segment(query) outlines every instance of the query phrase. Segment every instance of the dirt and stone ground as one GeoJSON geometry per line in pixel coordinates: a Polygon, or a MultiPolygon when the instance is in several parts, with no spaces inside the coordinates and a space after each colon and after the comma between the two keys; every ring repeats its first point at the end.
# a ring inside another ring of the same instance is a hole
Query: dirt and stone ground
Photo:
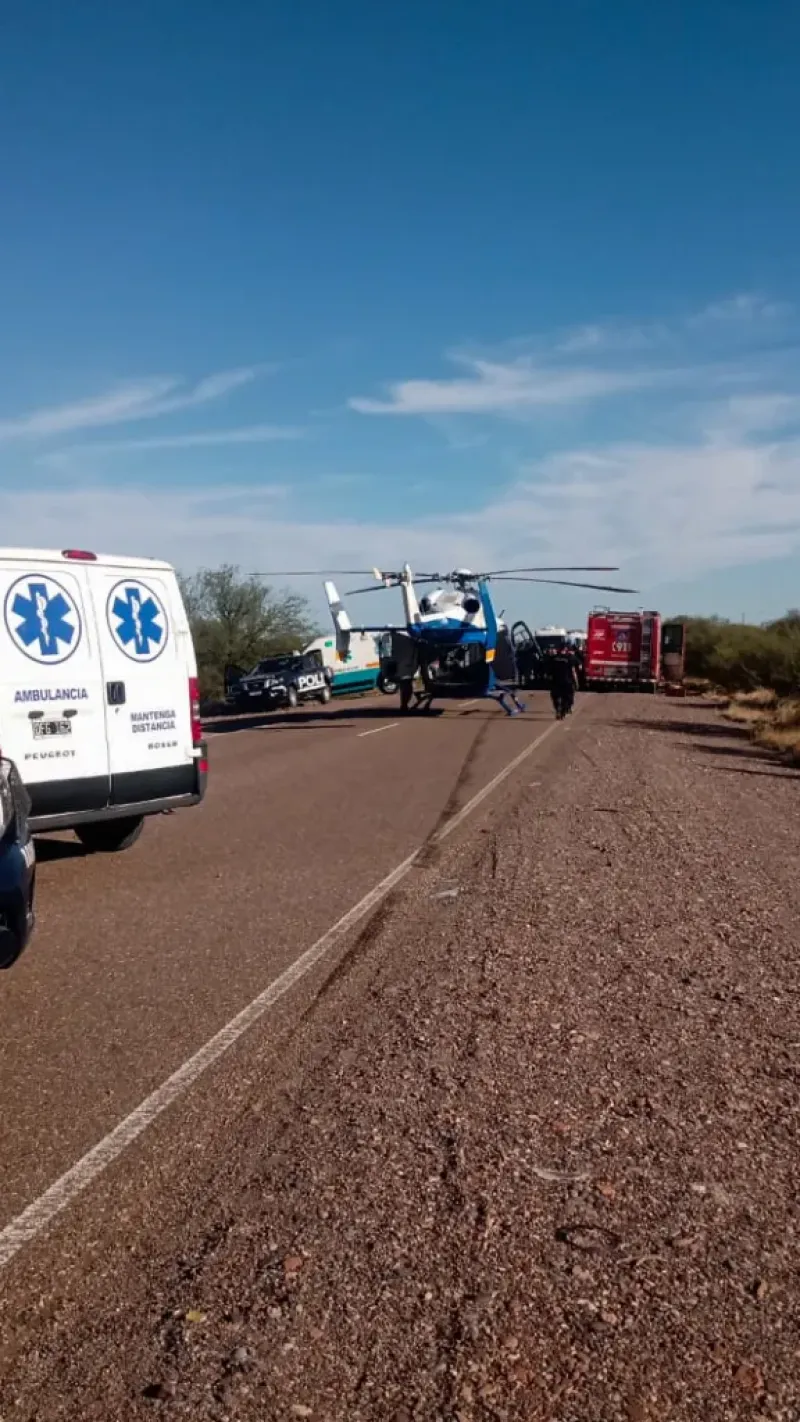
{"type": "MultiPolygon", "coordinates": [[[[3,1279],[0,1419],[261,1422],[299,1417],[337,1422],[500,1422],[657,1422],[800,1419],[800,1332],[798,1328],[798,1082],[800,1078],[800,880],[796,865],[800,776],[759,755],[706,706],[633,697],[587,698],[565,732],[554,733],[482,811],[444,845],[432,848],[294,1005],[252,1036],[118,1164],[103,1184],[3,1279]]],[[[474,787],[455,785],[448,811],[474,787]]]]}

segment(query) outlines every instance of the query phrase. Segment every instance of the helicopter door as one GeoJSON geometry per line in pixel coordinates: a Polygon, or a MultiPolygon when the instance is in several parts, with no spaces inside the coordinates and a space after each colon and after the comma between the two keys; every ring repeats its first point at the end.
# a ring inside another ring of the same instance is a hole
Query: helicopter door
{"type": "Polygon", "coordinates": [[[506,628],[498,628],[494,663],[494,670],[496,678],[500,681],[515,681],[517,673],[516,664],[511,636],[506,628]]]}
{"type": "Polygon", "coordinates": [[[515,648],[527,647],[535,645],[535,638],[528,625],[524,620],[518,620],[513,625],[511,629],[511,638],[515,648]]]}

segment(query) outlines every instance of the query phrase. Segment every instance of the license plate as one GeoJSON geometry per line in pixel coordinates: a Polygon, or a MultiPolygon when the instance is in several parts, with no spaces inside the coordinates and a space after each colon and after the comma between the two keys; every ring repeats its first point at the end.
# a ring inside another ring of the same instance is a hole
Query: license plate
{"type": "Polygon", "coordinates": [[[71,722],[65,718],[60,720],[38,721],[32,722],[34,738],[49,738],[55,736],[71,735],[71,722]]]}

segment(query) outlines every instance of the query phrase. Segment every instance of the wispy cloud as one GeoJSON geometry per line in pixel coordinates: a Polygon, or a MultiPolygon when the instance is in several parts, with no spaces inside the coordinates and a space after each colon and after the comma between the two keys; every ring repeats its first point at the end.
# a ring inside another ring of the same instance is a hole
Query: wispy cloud
{"type": "Polygon", "coordinates": [[[733,437],[749,440],[762,437],[769,432],[777,433],[784,432],[800,424],[800,393],[771,391],[748,395],[735,395],[707,414],[707,429],[709,440],[725,444],[733,437]]]}
{"type": "Polygon", "coordinates": [[[447,359],[465,373],[453,377],[408,379],[391,383],[383,397],[357,395],[348,401],[349,409],[364,415],[437,417],[475,415],[509,417],[553,408],[575,406],[662,386],[696,388],[699,381],[717,382],[738,377],[731,364],[727,369],[720,363],[734,355],[734,335],[739,354],[756,335],[790,313],[792,308],[756,293],[741,293],[670,321],[591,323],[565,332],[514,339],[498,350],[449,352],[447,359]]]}
{"type": "Polygon", "coordinates": [[[688,327],[699,327],[717,323],[729,324],[740,322],[771,322],[791,315],[792,309],[790,304],[771,300],[759,292],[743,292],[709,304],[685,320],[688,327]]]}
{"type": "Polygon", "coordinates": [[[293,426],[280,426],[263,424],[213,431],[205,431],[189,434],[106,442],[84,447],[107,451],[146,450],[192,448],[262,443],[276,441],[301,439],[306,432],[301,428],[293,426]]]}
{"type": "Polygon", "coordinates": [[[688,339],[721,337],[728,340],[735,334],[744,339],[792,315],[792,308],[789,304],[771,300],[762,294],[754,292],[743,292],[708,304],[700,309],[670,320],[658,320],[646,322],[604,322],[585,325],[568,332],[556,341],[556,350],[563,355],[599,355],[612,352],[641,352],[668,347],[678,347],[688,339]]]}
{"type": "Polygon", "coordinates": [[[252,366],[210,374],[189,387],[180,378],[171,376],[150,376],[116,384],[101,394],[71,403],[39,408],[19,416],[0,420],[0,441],[42,439],[86,429],[124,424],[185,410],[212,402],[252,382],[266,368],[252,366]]]}
{"type": "Polygon", "coordinates": [[[679,331],[665,322],[654,322],[638,324],[606,322],[582,326],[570,331],[558,338],[554,345],[556,353],[561,356],[602,357],[611,354],[634,355],[672,345],[679,346],[679,331]]]}
{"type": "Polygon", "coordinates": [[[407,557],[419,566],[446,563],[480,567],[540,562],[606,562],[618,565],[646,599],[658,583],[676,583],[715,570],[800,552],[800,437],[776,438],[772,422],[788,413],[783,392],[763,396],[759,405],[723,401],[707,410],[703,429],[680,439],[652,443],[616,441],[571,449],[523,464],[514,478],[479,508],[451,513],[439,520],[409,518],[404,510],[384,522],[344,508],[336,518],[312,518],[284,486],[229,486],[216,490],[139,487],[50,489],[44,501],[39,490],[8,490],[2,498],[8,518],[24,527],[30,542],[58,546],[64,543],[163,556],[185,567],[232,561],[244,567],[297,566],[368,566],[407,557]]]}
{"type": "Polygon", "coordinates": [[[302,439],[306,432],[302,427],[263,424],[218,430],[199,431],[194,433],[83,443],[43,454],[37,460],[38,464],[53,468],[65,468],[73,465],[76,460],[119,453],[208,448],[257,444],[302,439]]]}
{"type": "Polygon", "coordinates": [[[613,370],[571,366],[562,367],[539,365],[524,357],[508,362],[498,362],[453,353],[449,360],[467,369],[467,376],[441,380],[427,379],[401,381],[390,386],[387,400],[355,396],[348,401],[350,408],[362,414],[381,415],[506,414],[537,407],[564,406],[641,388],[662,377],[647,370],[613,370]]]}
{"type": "MultiPolygon", "coordinates": [[[[621,565],[621,580],[642,589],[642,599],[658,606],[657,586],[800,551],[800,370],[795,352],[787,347],[776,361],[770,344],[746,343],[747,327],[763,330],[775,319],[754,302],[733,298],[733,312],[703,315],[707,325],[674,320],[664,331],[665,346],[647,343],[654,326],[628,327],[629,353],[624,358],[605,345],[607,327],[587,327],[568,358],[559,348],[565,333],[538,344],[514,342],[500,350],[458,352],[447,378],[401,381],[379,399],[361,397],[350,405],[364,414],[420,415],[457,441],[460,435],[486,437],[484,502],[471,505],[448,471],[422,484],[427,498],[398,506],[381,519],[372,513],[372,481],[358,489],[349,460],[317,477],[313,491],[225,484],[208,491],[196,486],[116,486],[76,477],[68,488],[53,477],[47,492],[18,485],[3,492],[3,511],[32,544],[86,546],[162,556],[186,568],[232,561],[244,568],[393,565],[407,556],[413,565],[512,566],[516,563],[606,562],[621,565]],[[569,411],[551,445],[524,426],[475,421],[467,425],[462,416],[524,417],[549,407],[569,411]],[[572,418],[577,404],[633,390],[648,390],[643,420],[633,399],[594,426],[572,418]],[[746,358],[727,361],[728,330],[742,331],[746,358]]],[[[274,437],[275,426],[247,426],[232,430],[108,440],[108,449],[180,448],[274,437]]],[[[561,593],[519,588],[508,599],[526,617],[531,607],[559,616],[561,593]]],[[[199,388],[172,385],[146,393],[146,407],[195,396],[199,388]]],[[[398,611],[380,604],[390,618],[398,611]]]]}

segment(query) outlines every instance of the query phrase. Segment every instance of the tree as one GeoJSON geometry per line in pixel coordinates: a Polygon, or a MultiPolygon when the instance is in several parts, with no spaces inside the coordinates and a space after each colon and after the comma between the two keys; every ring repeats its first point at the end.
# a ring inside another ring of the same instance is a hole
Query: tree
{"type": "Polygon", "coordinates": [[[220,698],[224,693],[226,666],[249,670],[262,658],[274,654],[299,650],[318,633],[306,599],[292,592],[277,593],[256,578],[243,576],[237,566],[225,565],[217,569],[202,569],[193,575],[179,578],[196,650],[202,699],[220,698]]]}
{"type": "Polygon", "coordinates": [[[729,625],[726,620],[718,617],[701,618],[682,615],[669,620],[683,622],[686,629],[686,672],[688,676],[703,679],[710,677],[709,665],[716,649],[729,625]]]}
{"type": "Polygon", "coordinates": [[[800,636],[800,609],[793,608],[788,610],[782,618],[766,624],[769,631],[795,638],[800,636]]]}
{"type": "Polygon", "coordinates": [[[779,619],[761,626],[727,621],[719,618],[679,617],[686,625],[686,671],[689,676],[706,679],[729,692],[749,691],[765,687],[784,697],[796,694],[800,688],[800,616],[794,608],[779,619]]]}

